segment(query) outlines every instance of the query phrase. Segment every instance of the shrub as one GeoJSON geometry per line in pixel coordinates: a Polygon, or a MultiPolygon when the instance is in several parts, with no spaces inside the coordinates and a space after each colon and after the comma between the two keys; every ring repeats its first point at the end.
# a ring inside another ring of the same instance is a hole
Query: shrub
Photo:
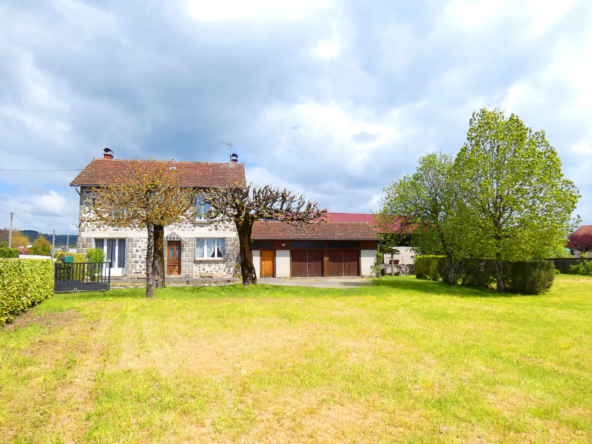
{"type": "Polygon", "coordinates": [[[63,262],[63,257],[68,256],[72,256],[74,261],[74,263],[84,263],[85,261],[85,256],[84,254],[76,253],[67,253],[59,251],[55,253],[54,257],[55,257],[57,262],[63,262]]]}
{"type": "Polygon", "coordinates": [[[30,255],[36,255],[51,256],[51,247],[49,241],[40,235],[39,238],[32,243],[32,247],[30,249],[30,255]]]}
{"type": "Polygon", "coordinates": [[[0,325],[12,322],[15,317],[35,305],[52,296],[54,288],[54,269],[53,262],[49,260],[19,259],[0,259],[0,325]]]}
{"type": "Polygon", "coordinates": [[[86,257],[89,263],[90,262],[103,262],[104,260],[104,253],[102,249],[98,248],[91,248],[86,251],[86,257]]]}
{"type": "Polygon", "coordinates": [[[570,269],[570,274],[587,275],[592,275],[592,261],[581,261],[576,264],[571,266],[570,269]]]}
{"type": "Polygon", "coordinates": [[[383,252],[377,250],[375,260],[371,268],[373,276],[378,278],[382,277],[382,271],[384,267],[383,258],[383,252]]]}
{"type": "Polygon", "coordinates": [[[423,256],[417,256],[414,261],[414,266],[416,277],[421,278],[430,279],[436,281],[440,279],[442,275],[440,274],[446,267],[446,256],[426,255],[423,256]]]}
{"type": "Polygon", "coordinates": [[[0,248],[0,258],[18,258],[19,256],[19,251],[18,249],[4,248],[0,248]]]}
{"type": "Polygon", "coordinates": [[[25,247],[21,247],[19,248],[18,249],[20,254],[23,255],[29,255],[30,253],[30,252],[29,248],[25,247]]]}
{"type": "MultiPolygon", "coordinates": [[[[518,261],[514,262],[504,261],[503,266],[503,273],[506,291],[524,294],[538,294],[548,291],[554,282],[555,270],[553,261],[518,261]]],[[[461,285],[482,288],[486,288],[495,283],[497,279],[497,270],[494,259],[473,258],[466,258],[459,262],[456,274],[458,281],[461,285]]],[[[447,268],[447,259],[443,256],[420,256],[415,259],[415,269],[417,278],[425,278],[437,281],[444,278],[447,268]]],[[[588,265],[592,275],[592,261],[588,265]]]]}
{"type": "Polygon", "coordinates": [[[30,253],[28,254],[32,255],[51,256],[51,248],[48,246],[42,246],[40,247],[32,247],[29,249],[30,253]]]}
{"type": "Polygon", "coordinates": [[[457,276],[461,285],[482,288],[487,288],[496,281],[497,273],[495,261],[491,259],[473,258],[466,258],[460,262],[457,276]]]}
{"type": "Polygon", "coordinates": [[[516,292],[522,294],[541,294],[551,289],[555,278],[555,269],[553,261],[538,260],[540,261],[532,260],[534,261],[526,261],[504,262],[504,271],[505,283],[507,291],[516,292]]]}
{"type": "Polygon", "coordinates": [[[561,271],[559,269],[555,269],[555,274],[557,275],[561,275],[561,271]]]}

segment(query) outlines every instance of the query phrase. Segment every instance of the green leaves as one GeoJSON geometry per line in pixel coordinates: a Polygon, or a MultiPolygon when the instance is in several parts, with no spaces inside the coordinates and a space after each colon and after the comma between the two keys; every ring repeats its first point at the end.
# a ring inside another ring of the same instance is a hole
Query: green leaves
{"type": "Polygon", "coordinates": [[[440,153],[429,154],[421,158],[415,173],[399,179],[386,188],[379,217],[381,229],[393,227],[392,218],[402,222],[393,229],[399,234],[413,234],[414,245],[421,254],[445,254],[451,265],[466,257],[495,258],[498,262],[545,258],[559,247],[564,247],[572,225],[571,215],[580,196],[574,184],[563,176],[559,155],[546,139],[544,131],[534,132],[515,115],[505,118],[503,111],[482,109],[472,115],[466,141],[454,160],[440,153]]]}
{"type": "Polygon", "coordinates": [[[454,161],[453,178],[459,187],[459,208],[464,214],[465,224],[472,234],[471,251],[485,257],[495,257],[501,260],[514,260],[547,257],[567,236],[570,226],[571,215],[575,208],[579,195],[573,183],[563,177],[560,160],[555,149],[550,146],[543,132],[534,132],[523,124],[517,116],[513,115],[506,119],[503,112],[496,110],[490,111],[483,109],[473,115],[465,144],[454,161]]]}

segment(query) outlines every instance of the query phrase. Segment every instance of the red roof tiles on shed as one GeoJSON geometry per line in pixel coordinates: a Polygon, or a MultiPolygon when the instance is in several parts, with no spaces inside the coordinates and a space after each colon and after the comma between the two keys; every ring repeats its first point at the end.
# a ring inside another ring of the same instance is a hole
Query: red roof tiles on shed
{"type": "Polygon", "coordinates": [[[583,225],[579,227],[573,234],[581,235],[588,234],[592,234],[592,225],[583,225]]]}
{"type": "Polygon", "coordinates": [[[328,222],[364,222],[372,225],[374,224],[375,216],[372,214],[350,213],[327,213],[327,218],[328,222]]]}
{"type": "MultiPolygon", "coordinates": [[[[159,161],[159,163],[169,163],[173,166],[176,166],[178,171],[182,174],[182,185],[188,187],[219,187],[237,184],[243,186],[246,184],[244,164],[240,163],[220,163],[198,162],[173,162],[159,161]]],[[[107,185],[113,182],[113,177],[130,170],[130,165],[135,160],[103,159],[94,159],[90,163],[70,184],[70,186],[96,186],[107,185]]]]}
{"type": "Polygon", "coordinates": [[[313,224],[309,224],[303,227],[299,227],[280,222],[274,221],[266,222],[258,221],[253,225],[252,240],[275,239],[329,240],[369,240],[374,241],[378,240],[378,236],[375,230],[369,224],[362,222],[346,222],[313,224]]]}

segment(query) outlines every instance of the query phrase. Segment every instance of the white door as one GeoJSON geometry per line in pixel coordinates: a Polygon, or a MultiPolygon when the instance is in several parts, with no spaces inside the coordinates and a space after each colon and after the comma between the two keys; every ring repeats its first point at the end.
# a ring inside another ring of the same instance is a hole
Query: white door
{"type": "Polygon", "coordinates": [[[125,276],[126,239],[95,239],[95,247],[103,249],[105,262],[110,262],[111,276],[125,276]]]}

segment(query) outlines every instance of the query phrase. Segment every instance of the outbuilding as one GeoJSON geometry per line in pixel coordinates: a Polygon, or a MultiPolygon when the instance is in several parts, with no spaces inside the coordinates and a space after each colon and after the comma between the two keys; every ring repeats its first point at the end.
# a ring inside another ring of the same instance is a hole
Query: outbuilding
{"type": "Polygon", "coordinates": [[[276,221],[256,222],[253,227],[252,238],[253,260],[258,277],[335,277],[368,276],[372,274],[372,265],[375,260],[379,238],[374,228],[366,222],[333,222],[329,217],[329,222],[299,227],[276,221]]]}

